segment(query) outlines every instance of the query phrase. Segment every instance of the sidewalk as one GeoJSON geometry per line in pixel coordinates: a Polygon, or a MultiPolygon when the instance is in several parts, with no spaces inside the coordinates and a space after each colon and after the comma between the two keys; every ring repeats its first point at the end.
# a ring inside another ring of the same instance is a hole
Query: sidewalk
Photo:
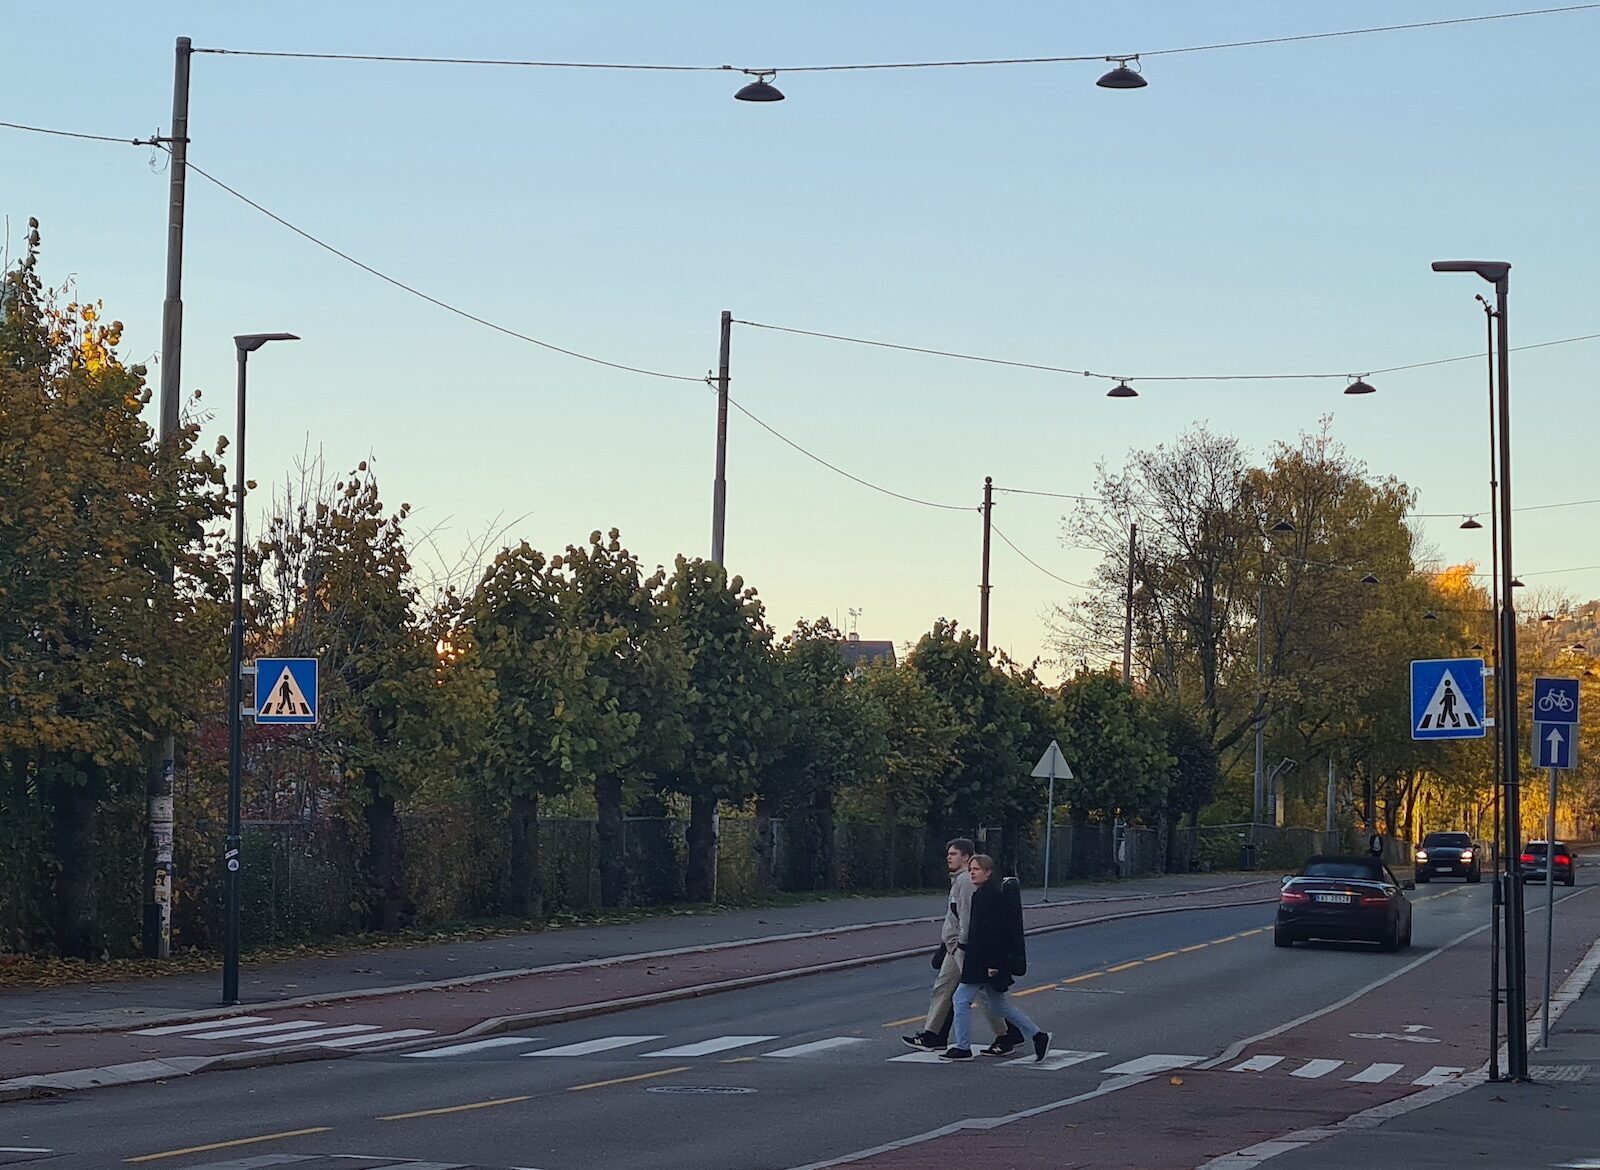
{"type": "MultiPolygon", "coordinates": [[[[37,1092],[168,1077],[196,1071],[310,1059],[504,1031],[922,954],[934,943],[941,898],[930,894],[850,900],[699,915],[674,915],[621,924],[312,959],[241,970],[242,1004],[220,1008],[216,975],[190,975],[0,994],[0,1101],[37,1092]],[[222,1036],[184,1025],[247,1015],[257,1032],[281,1032],[286,1041],[320,1028],[323,1037],[247,1051],[217,1052],[222,1036]]],[[[1047,906],[1030,890],[1026,916],[1029,932],[1048,932],[1115,918],[1272,901],[1279,885],[1273,875],[1176,875],[1054,890],[1047,906]]]]}

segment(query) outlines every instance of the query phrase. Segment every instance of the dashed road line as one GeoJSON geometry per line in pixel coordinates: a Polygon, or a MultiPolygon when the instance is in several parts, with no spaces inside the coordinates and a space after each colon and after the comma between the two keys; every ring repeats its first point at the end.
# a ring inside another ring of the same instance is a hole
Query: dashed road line
{"type": "Polygon", "coordinates": [[[478,1110],[522,1102],[532,1099],[528,1094],[517,1096],[429,1109],[377,1117],[381,1121],[397,1121],[445,1115],[478,1110]]]}
{"type": "Polygon", "coordinates": [[[206,1144],[126,1158],[122,1161],[132,1164],[149,1162],[216,1150],[329,1132],[331,1127],[321,1126],[206,1144]]]}
{"type": "Polygon", "coordinates": [[[652,1079],[689,1071],[691,1066],[679,1066],[674,1068],[664,1069],[636,1075],[610,1079],[578,1085],[570,1086],[567,1091],[572,1092],[589,1090],[652,1079]]]}

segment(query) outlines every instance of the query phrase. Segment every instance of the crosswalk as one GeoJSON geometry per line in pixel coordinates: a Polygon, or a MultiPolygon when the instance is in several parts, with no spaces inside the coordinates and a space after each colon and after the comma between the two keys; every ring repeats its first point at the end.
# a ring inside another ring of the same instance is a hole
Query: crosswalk
{"type": "MultiPolygon", "coordinates": [[[[729,1059],[732,1053],[745,1060],[869,1058],[883,1042],[862,1036],[842,1035],[785,1043],[781,1036],[765,1034],[733,1034],[692,1038],[673,1038],[658,1034],[599,1035],[585,1040],[552,1043],[531,1035],[501,1035],[403,1053],[404,1060],[438,1061],[504,1050],[498,1055],[539,1060],[586,1058],[657,1060],[729,1059]]],[[[1221,1070],[1230,1074],[1285,1075],[1301,1080],[1373,1085],[1389,1083],[1425,1087],[1451,1081],[1465,1072],[1464,1068],[1449,1066],[1414,1067],[1394,1063],[1350,1061],[1336,1058],[1299,1058],[1275,1054],[1253,1055],[1221,1070]]],[[[1023,1049],[998,1064],[1046,1073],[1076,1068],[1106,1076],[1149,1076],[1191,1068],[1207,1058],[1198,1055],[1154,1053],[1113,1061],[1109,1052],[1050,1048],[1042,1062],[1023,1049]]],[[[899,1052],[883,1059],[891,1065],[947,1065],[936,1051],[899,1052]]]]}
{"type": "Polygon", "coordinates": [[[246,1015],[195,1023],[162,1026],[133,1031],[133,1035],[145,1037],[170,1037],[186,1040],[262,1046],[278,1046],[312,1044],[331,1049],[358,1049],[416,1039],[435,1034],[429,1029],[395,1029],[376,1024],[334,1024],[310,1019],[276,1020],[246,1015]]]}

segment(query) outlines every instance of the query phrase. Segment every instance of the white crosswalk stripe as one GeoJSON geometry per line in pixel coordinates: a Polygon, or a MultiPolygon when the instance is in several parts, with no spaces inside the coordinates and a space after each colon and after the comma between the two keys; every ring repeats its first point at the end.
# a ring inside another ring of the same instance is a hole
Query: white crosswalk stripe
{"type": "Polygon", "coordinates": [[[520,1045],[535,1042],[537,1037],[521,1036],[510,1036],[506,1037],[494,1037],[411,1053],[405,1054],[410,1059],[435,1059],[462,1055],[499,1047],[520,1045]]]}
{"type": "Polygon", "coordinates": [[[858,1037],[843,1036],[829,1038],[761,1054],[766,1057],[784,1058],[804,1056],[849,1047],[867,1042],[864,1038],[858,1037]]]}
{"type": "Polygon", "coordinates": [[[1464,1068],[1448,1066],[1435,1066],[1422,1076],[1412,1081],[1412,1085],[1423,1086],[1433,1086],[1443,1084],[1455,1079],[1464,1072],[1464,1068]]]}
{"type": "Polygon", "coordinates": [[[295,1020],[290,1021],[241,1027],[228,1027],[216,1030],[192,1034],[187,1038],[210,1040],[217,1039],[234,1040],[254,1035],[301,1030],[322,1026],[322,1022],[310,1020],[295,1020]]]}
{"type": "Polygon", "coordinates": [[[1298,1078],[1311,1079],[1318,1079],[1332,1072],[1345,1064],[1344,1060],[1322,1059],[1314,1059],[1308,1061],[1301,1067],[1293,1071],[1291,1075],[1298,1078]]]}
{"type": "Polygon", "coordinates": [[[1139,1075],[1159,1073],[1187,1067],[1199,1062],[1204,1057],[1197,1056],[1166,1054],[1152,1054],[1127,1061],[1103,1070],[1105,1075],[1139,1075]]]}
{"type": "Polygon", "coordinates": [[[648,1057],[687,1057],[707,1055],[777,1039],[776,1035],[728,1035],[643,1054],[648,1057]]]}
{"type": "Polygon", "coordinates": [[[309,1030],[273,1035],[250,1037],[246,1038],[247,1043],[262,1045],[293,1043],[318,1038],[377,1031],[378,1025],[343,1025],[318,1027],[309,1030]]]}
{"type": "Polygon", "coordinates": [[[1402,1070],[1404,1066],[1400,1064],[1388,1063],[1373,1063],[1360,1072],[1348,1078],[1349,1082],[1360,1083],[1381,1083],[1402,1070]]]}
{"type": "Polygon", "coordinates": [[[434,1034],[428,1029],[404,1029],[398,1030],[365,1034],[318,1042],[322,1048],[344,1048],[355,1047],[367,1044],[378,1044],[434,1034]]]}
{"type": "Polygon", "coordinates": [[[1009,1067],[1014,1066],[1041,1071],[1056,1071],[1109,1055],[1104,1052],[1083,1052],[1071,1050],[1049,1049],[1043,1061],[1036,1060],[1032,1055],[1006,1061],[1005,1065],[1009,1067]]]}
{"type": "Polygon", "coordinates": [[[917,1051],[890,1058],[888,1063],[907,1063],[940,1064],[949,1063],[942,1060],[939,1053],[934,1051],[917,1051]]]}
{"type": "Polygon", "coordinates": [[[1237,1072],[1255,1072],[1267,1070],[1283,1062],[1286,1058],[1278,1055],[1258,1055],[1231,1067],[1228,1071],[1237,1072]]]}
{"type": "Polygon", "coordinates": [[[223,1020],[219,1019],[208,1020],[203,1022],[157,1027],[135,1031],[134,1035],[151,1037],[183,1034],[208,1031],[223,1026],[242,1025],[266,1022],[264,1017],[240,1016],[223,1020]]]}
{"type": "Polygon", "coordinates": [[[662,1035],[620,1035],[597,1038],[592,1040],[522,1054],[528,1057],[570,1057],[583,1056],[651,1042],[662,1039],[662,1035]]]}

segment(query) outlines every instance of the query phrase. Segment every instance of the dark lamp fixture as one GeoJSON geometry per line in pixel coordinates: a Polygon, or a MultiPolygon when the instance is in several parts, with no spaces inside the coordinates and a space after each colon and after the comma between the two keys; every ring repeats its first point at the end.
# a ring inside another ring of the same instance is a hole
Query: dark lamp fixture
{"type": "Polygon", "coordinates": [[[1381,582],[1375,574],[1369,572],[1361,578],[1361,583],[1365,585],[1377,585],[1381,582]]]}
{"type": "Polygon", "coordinates": [[[1118,385],[1107,392],[1107,397],[1123,399],[1138,397],[1137,391],[1128,385],[1126,379],[1119,379],[1118,385]]]}
{"type": "Polygon", "coordinates": [[[1554,615],[1548,612],[1545,612],[1540,615],[1538,619],[1541,623],[1550,623],[1555,621],[1554,615]]]}
{"type": "Polygon", "coordinates": [[[1484,646],[1480,643],[1475,643],[1469,647],[1469,651],[1480,653],[1484,651],[1484,646]]]}
{"type": "Polygon", "coordinates": [[[1470,515],[1465,517],[1463,521],[1459,526],[1460,529],[1469,530],[1481,529],[1484,526],[1476,520],[1475,516],[1470,515]]]}
{"type": "Polygon", "coordinates": [[[774,71],[749,73],[757,79],[739,89],[735,95],[736,100],[750,102],[774,102],[784,100],[785,95],[769,82],[777,75],[774,71]]]}
{"type": "Polygon", "coordinates": [[[1512,587],[1517,588],[1525,587],[1525,583],[1521,581],[1519,577],[1514,577],[1510,583],[1512,587]]]}
{"type": "Polygon", "coordinates": [[[1129,62],[1138,62],[1138,56],[1104,58],[1109,62],[1116,62],[1118,66],[1100,77],[1095,84],[1100,87],[1114,89],[1133,89],[1146,87],[1148,83],[1137,69],[1129,68],[1129,62]]]}
{"type": "Polygon", "coordinates": [[[1296,528],[1294,524],[1287,520],[1279,520],[1268,528],[1269,533],[1283,534],[1296,532],[1296,528]]]}
{"type": "Polygon", "coordinates": [[[1363,395],[1375,393],[1377,389],[1360,376],[1352,376],[1352,380],[1343,391],[1347,395],[1363,395]]]}
{"type": "Polygon", "coordinates": [[[1432,610],[1428,610],[1423,615],[1422,620],[1427,621],[1437,621],[1438,619],[1437,615],[1432,610]]]}

